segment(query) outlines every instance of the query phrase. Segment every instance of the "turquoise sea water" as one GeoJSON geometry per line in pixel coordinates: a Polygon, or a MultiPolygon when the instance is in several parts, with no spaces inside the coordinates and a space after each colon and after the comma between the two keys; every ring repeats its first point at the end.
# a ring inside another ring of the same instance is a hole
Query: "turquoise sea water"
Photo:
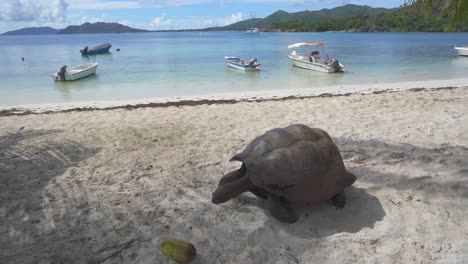
{"type": "Polygon", "coordinates": [[[166,33],[25,36],[0,36],[0,105],[8,105],[125,99],[138,99],[152,97],[194,95],[214,93],[303,88],[312,89],[325,86],[347,84],[363,84],[462,78],[468,77],[468,58],[458,56],[453,48],[455,44],[468,44],[468,33],[274,33],[246,34],[242,32],[172,32],[166,33]],[[347,72],[343,74],[325,74],[292,67],[287,46],[293,42],[323,41],[327,43],[326,52],[337,58],[345,65],[347,72]],[[96,75],[74,82],[54,83],[50,76],[64,64],[70,67],[87,62],[100,62],[96,75]],[[247,58],[256,57],[263,67],[261,72],[245,73],[227,67],[224,60],[227,55],[247,58]],[[110,54],[82,57],[79,52],[85,45],[94,46],[108,42],[113,45],[110,54]]]}

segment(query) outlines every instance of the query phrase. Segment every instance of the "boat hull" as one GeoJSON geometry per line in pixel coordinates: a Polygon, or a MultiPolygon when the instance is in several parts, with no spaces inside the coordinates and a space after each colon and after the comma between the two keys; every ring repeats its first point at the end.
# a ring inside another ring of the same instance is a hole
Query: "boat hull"
{"type": "Polygon", "coordinates": [[[225,57],[225,59],[229,67],[244,71],[257,71],[261,70],[260,65],[250,66],[247,61],[241,59],[236,57],[225,57]],[[240,63],[243,62],[244,62],[244,64],[240,63]]]}
{"type": "Polygon", "coordinates": [[[468,56],[468,47],[455,47],[455,51],[456,49],[458,53],[460,56],[468,56]]]}
{"type": "Polygon", "coordinates": [[[82,49],[82,52],[81,50],[82,55],[95,55],[99,54],[108,53],[110,49],[113,46],[110,44],[105,44],[89,49],[85,54],[82,49]]]}
{"type": "Polygon", "coordinates": [[[305,69],[310,70],[318,71],[320,72],[329,73],[344,72],[344,66],[340,63],[341,69],[339,71],[328,65],[317,63],[311,62],[299,56],[288,55],[291,60],[294,66],[305,69]]]}
{"type": "Polygon", "coordinates": [[[98,63],[86,63],[88,64],[83,64],[79,66],[68,69],[65,73],[65,80],[62,80],[58,74],[59,73],[52,74],[51,76],[54,81],[72,81],[76,80],[95,74],[98,66],[98,63]]]}

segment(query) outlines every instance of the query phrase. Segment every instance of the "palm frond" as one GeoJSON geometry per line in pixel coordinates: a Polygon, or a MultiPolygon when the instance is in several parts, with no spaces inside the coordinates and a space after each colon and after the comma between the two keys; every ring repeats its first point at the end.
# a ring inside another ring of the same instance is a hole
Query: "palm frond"
{"type": "Polygon", "coordinates": [[[463,21],[467,21],[468,11],[468,0],[451,0],[453,1],[448,1],[446,2],[450,2],[447,6],[447,10],[449,10],[451,19],[448,27],[451,31],[457,25],[461,24],[463,21]]]}
{"type": "Polygon", "coordinates": [[[410,5],[417,3],[421,3],[421,5],[426,14],[427,15],[431,15],[435,8],[440,8],[439,12],[445,12],[449,15],[450,19],[449,24],[447,29],[452,30],[458,25],[464,21],[468,15],[468,0],[407,0],[406,2],[410,5]]]}

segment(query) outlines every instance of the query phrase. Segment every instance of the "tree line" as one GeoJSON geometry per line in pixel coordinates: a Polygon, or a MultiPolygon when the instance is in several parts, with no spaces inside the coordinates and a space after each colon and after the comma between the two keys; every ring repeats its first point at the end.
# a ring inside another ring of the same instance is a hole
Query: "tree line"
{"type": "Polygon", "coordinates": [[[366,16],[362,15],[350,18],[327,19],[309,23],[292,20],[293,21],[277,22],[272,24],[264,30],[269,31],[286,31],[309,32],[338,31],[367,32],[440,32],[447,31],[468,32],[468,18],[462,19],[460,23],[451,24],[453,11],[448,10],[441,4],[433,6],[429,10],[422,8],[423,2],[417,2],[411,5],[405,4],[395,11],[371,16],[366,16]]]}

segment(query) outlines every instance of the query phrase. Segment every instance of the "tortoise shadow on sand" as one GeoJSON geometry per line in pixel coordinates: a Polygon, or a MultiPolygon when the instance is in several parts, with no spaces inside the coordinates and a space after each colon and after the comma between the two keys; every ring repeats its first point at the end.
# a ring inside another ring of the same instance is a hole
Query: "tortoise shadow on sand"
{"type": "Polygon", "coordinates": [[[249,236],[249,243],[264,235],[264,233],[277,233],[281,230],[294,237],[306,239],[331,236],[338,233],[356,233],[365,228],[373,228],[376,222],[383,220],[385,212],[378,198],[368,193],[365,189],[352,187],[345,188],[347,200],[346,205],[344,209],[337,209],[329,202],[325,202],[318,205],[295,209],[300,216],[298,221],[293,224],[288,224],[280,222],[268,214],[263,202],[257,198],[252,196],[242,195],[238,197],[243,203],[255,205],[264,209],[268,217],[263,227],[256,230],[249,236]]]}

